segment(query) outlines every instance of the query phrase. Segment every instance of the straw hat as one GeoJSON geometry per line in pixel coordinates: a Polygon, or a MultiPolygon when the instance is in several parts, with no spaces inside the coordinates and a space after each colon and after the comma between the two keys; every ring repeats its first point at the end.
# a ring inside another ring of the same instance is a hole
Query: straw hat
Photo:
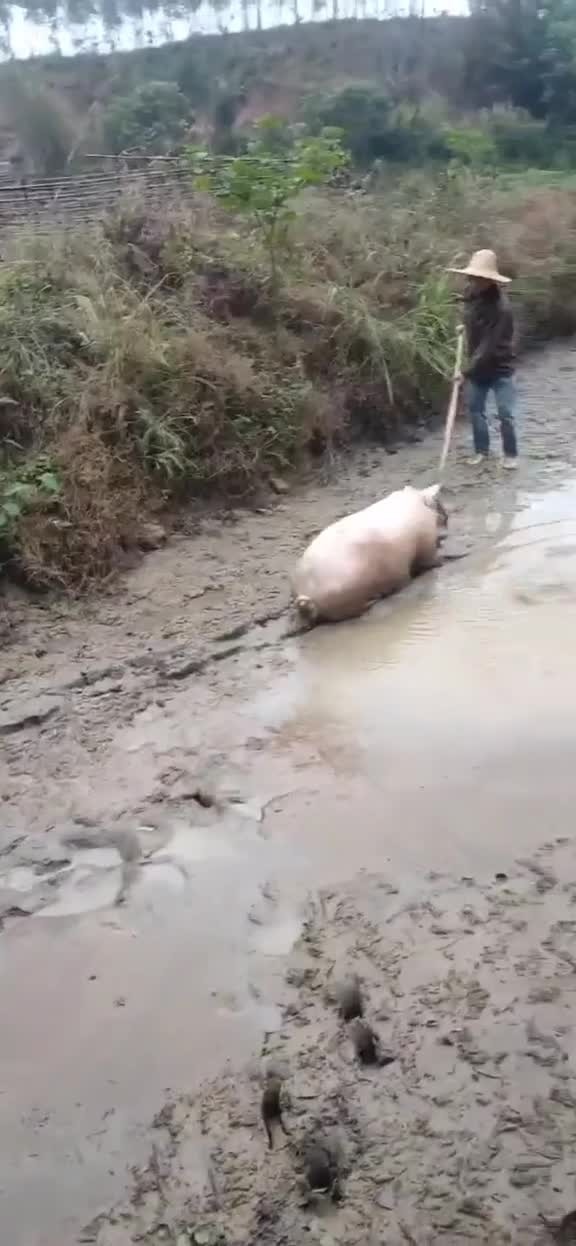
{"type": "Polygon", "coordinates": [[[463,268],[450,268],[448,271],[464,275],[476,277],[499,284],[508,284],[511,279],[499,273],[496,255],[492,250],[478,250],[472,257],[467,267],[463,268]]]}

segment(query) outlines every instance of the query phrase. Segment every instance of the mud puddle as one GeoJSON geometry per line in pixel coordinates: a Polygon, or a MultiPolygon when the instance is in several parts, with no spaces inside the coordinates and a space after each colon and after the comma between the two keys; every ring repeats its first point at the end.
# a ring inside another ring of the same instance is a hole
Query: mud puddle
{"type": "MultiPolygon", "coordinates": [[[[201,678],[192,675],[128,698],[129,714],[118,714],[120,691],[106,685],[72,700],[40,733],[11,736],[8,771],[12,833],[1,858],[0,896],[4,925],[0,953],[4,1008],[0,1055],[3,1224],[13,1246],[62,1246],[77,1240],[79,1227],[123,1190],[128,1168],[150,1154],[149,1121],[167,1097],[179,1102],[230,1060],[232,1080],[267,1032],[269,1049],[286,1029],[285,960],[309,916],[311,895],[328,886],[346,905],[359,870],[377,873],[404,903],[420,893],[429,870],[479,879],[479,887],[548,840],[572,835],[575,786],[573,771],[573,640],[576,617],[576,484],[567,464],[546,462],[513,482],[491,474],[457,495],[455,528],[475,538],[472,554],[415,583],[407,593],[353,623],[283,639],[276,619],[258,629],[201,678]]],[[[342,952],[330,921],[322,936],[318,982],[323,984],[342,952]]],[[[301,1240],[302,1226],[280,1227],[273,1215],[268,1238],[250,1220],[241,1241],[301,1240]]],[[[231,1109],[218,1082],[217,1131],[231,1109]]],[[[262,1193],[248,1177],[245,1215],[262,1193]]],[[[336,1241],[360,1241],[355,1220],[336,1241]]]]}

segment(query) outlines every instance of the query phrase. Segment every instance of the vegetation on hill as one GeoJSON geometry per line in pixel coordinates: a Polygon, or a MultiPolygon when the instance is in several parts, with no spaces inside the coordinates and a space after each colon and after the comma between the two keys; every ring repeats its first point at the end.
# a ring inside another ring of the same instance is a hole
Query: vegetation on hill
{"type": "Polygon", "coordinates": [[[77,167],[87,151],[119,152],[128,149],[162,152],[182,150],[196,133],[209,138],[216,150],[235,151],[242,147],[255,120],[268,113],[318,129],[323,124],[339,125],[357,162],[366,167],[376,158],[397,163],[445,162],[455,155],[469,164],[490,165],[514,162],[544,167],[573,165],[576,155],[576,17],[568,0],[472,0],[471,17],[404,18],[301,24],[270,30],[210,36],[123,53],[39,58],[24,65],[9,63],[0,69],[0,118],[6,138],[16,140],[34,172],[45,173],[77,167]]]}

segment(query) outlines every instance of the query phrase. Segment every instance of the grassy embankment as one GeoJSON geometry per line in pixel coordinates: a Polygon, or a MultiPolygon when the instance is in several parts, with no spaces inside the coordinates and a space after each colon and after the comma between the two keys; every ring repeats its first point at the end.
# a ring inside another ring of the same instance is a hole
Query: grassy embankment
{"type": "Polygon", "coordinates": [[[138,543],[142,521],[193,497],[247,498],[272,475],[290,472],[307,459],[359,437],[397,438],[406,422],[432,419],[444,409],[457,309],[443,267],[481,245],[495,245],[504,270],[518,276],[513,290],[525,337],[549,338],[576,328],[576,192],[568,186],[514,183],[464,174],[435,181],[412,174],[374,196],[350,196],[336,191],[311,194],[300,206],[278,296],[271,301],[266,260],[245,224],[218,216],[210,204],[177,205],[152,220],[138,204],[128,205],[100,231],[21,240],[6,247],[0,275],[0,431],[2,439],[0,486],[0,544],[3,562],[34,584],[82,588],[112,573],[122,549],[138,543]]]}

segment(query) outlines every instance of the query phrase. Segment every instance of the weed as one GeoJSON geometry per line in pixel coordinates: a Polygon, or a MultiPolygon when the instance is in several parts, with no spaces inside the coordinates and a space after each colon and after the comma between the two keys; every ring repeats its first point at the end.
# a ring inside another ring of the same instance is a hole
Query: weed
{"type": "Polygon", "coordinates": [[[61,481],[51,462],[44,458],[40,457],[10,470],[0,471],[0,541],[8,539],[17,527],[23,515],[37,505],[44,507],[56,499],[61,490],[61,481]]]}

